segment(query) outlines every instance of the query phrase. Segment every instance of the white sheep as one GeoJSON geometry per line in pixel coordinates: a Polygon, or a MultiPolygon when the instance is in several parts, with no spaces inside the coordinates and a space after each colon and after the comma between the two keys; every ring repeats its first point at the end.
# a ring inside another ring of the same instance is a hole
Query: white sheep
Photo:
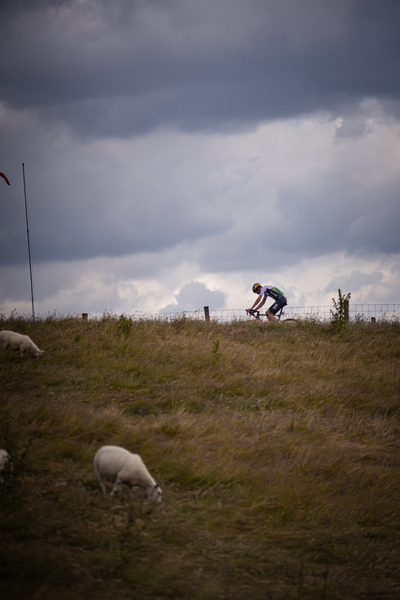
{"type": "Polygon", "coordinates": [[[106,490],[104,480],[110,481],[114,486],[111,495],[115,492],[119,492],[121,484],[129,485],[131,497],[132,496],[133,486],[139,486],[145,489],[147,497],[154,502],[161,502],[162,490],[152,477],[148,471],[140,456],[132,453],[122,447],[114,446],[103,446],[97,452],[94,458],[94,470],[99,479],[103,493],[106,494],[106,490]]]}
{"type": "MultiPolygon", "coordinates": [[[[3,471],[10,457],[7,451],[0,449],[0,472],[3,471]]],[[[3,480],[1,476],[0,477],[0,482],[3,482],[3,480]]]]}
{"type": "Polygon", "coordinates": [[[0,333],[0,350],[3,350],[9,347],[22,353],[27,351],[37,358],[44,352],[39,349],[30,338],[29,336],[20,334],[16,332],[6,330],[2,330],[0,333]]]}

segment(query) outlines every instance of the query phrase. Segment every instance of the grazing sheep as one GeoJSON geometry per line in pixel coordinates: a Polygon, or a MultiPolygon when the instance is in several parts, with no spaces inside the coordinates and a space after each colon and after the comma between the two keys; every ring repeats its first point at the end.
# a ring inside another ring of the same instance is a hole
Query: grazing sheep
{"type": "Polygon", "coordinates": [[[44,352],[39,349],[30,338],[29,336],[20,334],[12,331],[2,330],[0,333],[0,350],[5,350],[8,346],[15,350],[20,350],[18,351],[22,353],[27,351],[37,358],[44,352]]]}
{"type": "Polygon", "coordinates": [[[129,485],[131,496],[133,486],[139,486],[145,489],[147,497],[154,502],[160,502],[161,498],[162,490],[152,477],[148,471],[140,456],[132,453],[121,447],[115,446],[103,446],[97,452],[94,458],[94,470],[99,479],[103,493],[106,494],[106,490],[104,480],[110,481],[114,486],[111,495],[115,492],[119,492],[121,484],[129,485]]]}
{"type": "Polygon", "coordinates": [[[7,451],[5,450],[0,449],[0,471],[2,471],[4,469],[5,465],[9,458],[9,455],[7,451]]]}
{"type": "MultiPolygon", "coordinates": [[[[6,464],[10,457],[7,451],[0,449],[0,472],[4,470],[6,464]]],[[[0,477],[0,482],[3,482],[3,480],[1,476],[0,477]]]]}

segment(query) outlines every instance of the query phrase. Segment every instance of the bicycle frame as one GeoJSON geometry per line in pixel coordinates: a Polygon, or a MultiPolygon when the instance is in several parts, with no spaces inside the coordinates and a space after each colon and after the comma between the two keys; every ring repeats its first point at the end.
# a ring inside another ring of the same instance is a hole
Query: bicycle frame
{"type": "MultiPolygon", "coordinates": [[[[285,307],[281,307],[275,316],[279,322],[289,322],[296,323],[298,319],[294,318],[288,318],[284,319],[281,321],[281,316],[285,315],[284,314],[283,309],[285,307]]],[[[252,316],[257,319],[260,319],[260,317],[267,317],[266,313],[261,313],[261,311],[257,310],[249,310],[248,309],[247,314],[252,316]]]]}
{"type": "MultiPolygon", "coordinates": [[[[260,319],[260,317],[267,317],[266,313],[261,313],[261,311],[257,310],[248,310],[247,313],[257,319],[260,319]]],[[[281,316],[285,313],[283,313],[283,307],[282,306],[275,316],[278,320],[281,320],[281,316]]]]}

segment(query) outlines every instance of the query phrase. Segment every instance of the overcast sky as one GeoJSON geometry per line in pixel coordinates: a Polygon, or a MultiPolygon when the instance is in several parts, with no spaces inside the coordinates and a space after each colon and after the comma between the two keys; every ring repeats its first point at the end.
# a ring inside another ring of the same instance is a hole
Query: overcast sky
{"type": "Polygon", "coordinates": [[[396,0],[63,0],[1,0],[0,13],[0,172],[6,173],[11,185],[0,179],[0,313],[31,313],[31,301],[22,162],[25,166],[36,313],[44,315],[51,313],[146,312],[249,307],[253,302],[252,283],[276,285],[285,292],[291,306],[331,304],[339,288],[357,303],[400,303],[400,2],[396,0]]]}

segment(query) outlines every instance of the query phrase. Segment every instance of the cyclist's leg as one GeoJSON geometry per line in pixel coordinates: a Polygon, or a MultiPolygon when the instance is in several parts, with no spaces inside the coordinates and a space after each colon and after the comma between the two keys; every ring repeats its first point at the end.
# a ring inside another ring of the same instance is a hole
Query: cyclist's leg
{"type": "Polygon", "coordinates": [[[266,311],[266,315],[269,321],[278,321],[277,317],[275,315],[278,310],[279,310],[279,306],[276,302],[266,311]]]}
{"type": "Polygon", "coordinates": [[[283,299],[278,299],[266,312],[267,319],[273,321],[278,321],[277,317],[275,316],[277,312],[279,312],[285,305],[286,307],[287,302],[285,298],[281,298],[283,299]]]}

